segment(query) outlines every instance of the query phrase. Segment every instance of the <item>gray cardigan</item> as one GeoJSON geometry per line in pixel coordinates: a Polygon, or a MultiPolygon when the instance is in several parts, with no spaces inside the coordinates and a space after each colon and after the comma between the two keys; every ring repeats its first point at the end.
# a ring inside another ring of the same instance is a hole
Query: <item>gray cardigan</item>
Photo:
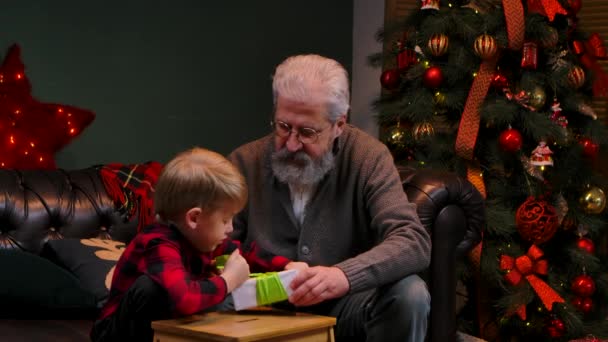
{"type": "Polygon", "coordinates": [[[288,186],[274,178],[270,163],[270,155],[274,147],[272,134],[237,148],[229,157],[244,175],[248,183],[249,197],[248,205],[234,219],[234,237],[247,243],[255,240],[262,248],[291,259],[306,262],[310,265],[337,266],[344,272],[350,283],[350,291],[354,293],[384,285],[425,269],[430,263],[430,236],[420,222],[414,204],[408,202],[392,157],[386,146],[373,137],[347,124],[343,132],[334,143],[333,150],[336,157],[336,165],[320,183],[307,205],[304,222],[300,225],[293,212],[288,186]]]}

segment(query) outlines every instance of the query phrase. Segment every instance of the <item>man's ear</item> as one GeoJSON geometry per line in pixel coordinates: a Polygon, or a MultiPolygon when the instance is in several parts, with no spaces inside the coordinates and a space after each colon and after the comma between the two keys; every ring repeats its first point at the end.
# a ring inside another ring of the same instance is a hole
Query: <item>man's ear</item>
{"type": "Polygon", "coordinates": [[[191,229],[196,229],[197,225],[197,221],[201,218],[202,210],[201,208],[196,207],[188,210],[185,214],[185,222],[187,227],[191,229]]]}
{"type": "Polygon", "coordinates": [[[335,123],[336,127],[335,132],[335,137],[337,137],[342,134],[343,131],[346,124],[346,114],[342,114],[344,115],[339,116],[335,123]]]}

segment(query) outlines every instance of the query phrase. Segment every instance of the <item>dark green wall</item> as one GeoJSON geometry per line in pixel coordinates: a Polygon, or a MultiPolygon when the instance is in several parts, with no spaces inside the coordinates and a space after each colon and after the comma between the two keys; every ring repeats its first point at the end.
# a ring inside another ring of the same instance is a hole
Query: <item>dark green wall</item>
{"type": "Polygon", "coordinates": [[[225,154],[237,146],[268,132],[267,124],[272,108],[270,77],[276,64],[293,53],[317,53],[332,57],[351,67],[353,6],[351,1],[344,0],[270,1],[215,1],[193,0],[160,1],[128,0],[93,1],[11,0],[0,3],[0,48],[4,54],[13,42],[21,46],[27,74],[32,83],[34,96],[41,101],[68,104],[92,110],[97,116],[93,123],[57,156],[58,166],[69,169],[110,162],[132,163],[153,160],[164,162],[178,151],[197,145],[209,148],[225,154]]]}

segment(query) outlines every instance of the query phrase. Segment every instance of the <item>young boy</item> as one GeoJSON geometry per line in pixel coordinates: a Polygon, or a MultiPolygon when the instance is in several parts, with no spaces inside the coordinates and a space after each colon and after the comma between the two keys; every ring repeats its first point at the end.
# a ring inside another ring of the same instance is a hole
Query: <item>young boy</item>
{"type": "Polygon", "coordinates": [[[240,255],[238,242],[227,239],[232,230],[232,218],[246,204],[247,190],[244,178],[228,160],[219,154],[200,148],[194,148],[179,154],[164,167],[155,188],[155,206],[158,222],[143,229],[129,244],[118,261],[112,282],[109,298],[91,332],[91,340],[96,341],[153,341],[151,321],[189,315],[211,308],[220,309],[220,305],[229,293],[248,279],[250,272],[248,261],[253,270],[262,272],[305,267],[304,263],[296,262],[260,250],[253,244],[249,250],[240,255]],[[230,254],[220,275],[212,262],[216,256],[230,254]]]}

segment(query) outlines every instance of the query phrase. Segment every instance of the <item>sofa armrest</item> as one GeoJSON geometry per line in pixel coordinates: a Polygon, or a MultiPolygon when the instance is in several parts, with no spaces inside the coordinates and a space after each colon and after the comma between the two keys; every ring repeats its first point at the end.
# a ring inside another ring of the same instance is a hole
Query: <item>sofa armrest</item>
{"type": "Polygon", "coordinates": [[[421,221],[431,234],[432,244],[431,263],[428,273],[427,280],[431,297],[431,311],[429,333],[429,341],[456,341],[455,303],[456,293],[456,262],[481,241],[482,228],[485,223],[485,212],[484,201],[481,195],[469,181],[452,173],[443,171],[400,169],[404,189],[410,202],[417,204],[417,211],[421,221]]]}

